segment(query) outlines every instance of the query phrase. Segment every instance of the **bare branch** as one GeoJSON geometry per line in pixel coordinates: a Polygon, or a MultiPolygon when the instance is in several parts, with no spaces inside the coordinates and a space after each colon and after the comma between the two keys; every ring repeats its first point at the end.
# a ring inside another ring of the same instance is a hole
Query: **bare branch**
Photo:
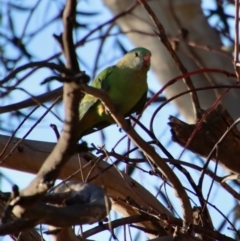
{"type": "MultiPolygon", "coordinates": [[[[47,224],[58,227],[69,227],[73,225],[84,224],[91,224],[95,222],[102,221],[106,217],[109,212],[111,207],[111,203],[109,198],[105,197],[105,193],[103,189],[95,184],[91,184],[75,182],[68,182],[63,184],[59,187],[55,189],[55,193],[51,194],[55,200],[60,196],[60,197],[64,196],[65,197],[59,205],[55,206],[51,205],[41,202],[25,210],[23,217],[11,222],[12,229],[4,228],[10,226],[4,224],[0,226],[0,235],[8,234],[21,231],[21,227],[24,229],[28,229],[33,227],[38,224],[47,224]],[[66,195],[62,195],[62,192],[67,192],[66,195]],[[13,226],[15,222],[17,225],[13,226]]],[[[19,206],[15,209],[20,208],[21,210],[21,206],[19,206]]],[[[44,200],[47,201],[46,197],[44,200]]]]}
{"type": "Polygon", "coordinates": [[[113,118],[120,127],[122,129],[126,132],[135,145],[139,147],[150,161],[158,166],[164,174],[167,179],[172,183],[183,208],[183,217],[186,222],[192,223],[192,210],[189,199],[181,183],[175,174],[167,164],[162,159],[151,146],[142,139],[133,128],[132,129],[124,118],[121,113],[117,112],[116,108],[108,96],[104,91],[93,88],[89,86],[84,86],[82,91],[86,93],[94,96],[101,100],[107,108],[111,114],[113,118]]]}
{"type": "Polygon", "coordinates": [[[46,93],[36,96],[33,97],[17,103],[5,106],[1,106],[0,109],[0,114],[13,111],[17,111],[17,110],[33,106],[40,105],[46,102],[53,100],[62,95],[63,91],[63,89],[64,88],[60,87],[56,89],[46,93]]]}
{"type": "MultiPolygon", "coordinates": [[[[181,72],[183,74],[187,73],[187,69],[184,66],[175,52],[172,47],[168,39],[164,28],[155,14],[145,0],[138,0],[146,10],[154,23],[158,29],[159,33],[157,33],[157,34],[161,41],[167,49],[176,65],[181,72]]],[[[195,112],[196,117],[197,119],[201,117],[202,113],[199,101],[196,93],[194,90],[194,86],[189,76],[185,78],[183,78],[184,81],[189,90],[192,90],[191,94],[193,107],[195,112]]]]}
{"type": "MultiPolygon", "coordinates": [[[[207,157],[221,137],[229,128],[234,122],[229,113],[220,106],[209,113],[204,122],[198,130],[187,148],[193,152],[205,157],[207,157]]],[[[240,163],[238,160],[240,154],[239,152],[240,148],[238,148],[240,145],[240,134],[237,128],[235,126],[228,134],[220,144],[221,147],[219,151],[217,156],[217,160],[226,168],[231,171],[235,173],[240,173],[240,163]]],[[[174,141],[185,147],[190,135],[196,127],[196,125],[189,125],[173,117],[170,117],[170,125],[172,129],[172,137],[174,141]]],[[[210,159],[216,159],[216,155],[212,155],[210,159]]]]}
{"type": "MultiPolygon", "coordinates": [[[[108,195],[112,197],[126,199],[126,197],[134,201],[138,205],[147,209],[152,209],[159,213],[164,214],[168,216],[172,216],[171,212],[167,209],[147,190],[137,182],[124,173],[118,171],[114,168],[109,168],[109,164],[105,162],[99,162],[93,171],[91,176],[97,176],[91,182],[105,187],[108,195]],[[104,175],[99,175],[99,173],[104,173],[104,175]],[[114,182],[108,181],[110,180],[114,180],[114,182]]],[[[33,173],[33,174],[37,173],[43,162],[54,147],[55,143],[44,142],[28,140],[24,140],[21,144],[21,151],[17,149],[2,163],[2,167],[9,168],[25,172],[33,173]]],[[[80,168],[77,156],[73,156],[61,171],[58,178],[62,179],[66,179],[74,173],[80,168]]],[[[115,210],[124,216],[129,216],[138,214],[138,211],[130,205],[124,205],[116,200],[112,204],[114,210],[115,210]]],[[[86,178],[93,165],[95,165],[94,156],[90,155],[81,155],[82,169],[82,174],[84,175],[84,179],[86,178]]],[[[0,150],[4,147],[9,137],[7,136],[0,136],[0,150]]],[[[143,222],[144,228],[155,229],[151,222],[143,222]]],[[[81,175],[73,175],[71,180],[82,181],[81,175]]],[[[16,143],[19,139],[14,137],[14,142],[8,147],[7,152],[11,149],[15,141],[16,143]]],[[[161,226],[165,226],[164,222],[160,222],[161,226]]],[[[159,231],[160,235],[166,234],[166,232],[163,233],[159,231]]]]}
{"type": "Polygon", "coordinates": [[[234,58],[234,64],[235,72],[237,76],[239,81],[240,81],[240,74],[239,57],[239,26],[239,0],[236,0],[235,3],[235,35],[234,58]]]}
{"type": "MultiPolygon", "coordinates": [[[[57,144],[42,166],[34,180],[24,189],[20,192],[20,196],[12,200],[10,206],[13,207],[12,211],[17,217],[21,217],[25,211],[38,202],[41,197],[47,192],[50,187],[52,187],[62,167],[74,153],[76,149],[77,138],[75,130],[77,128],[79,116],[78,111],[80,99],[80,85],[76,83],[73,82],[64,84],[63,99],[65,110],[65,122],[62,134],[57,144]]],[[[79,71],[78,65],[76,63],[76,56],[73,47],[72,32],[75,19],[75,15],[76,1],[72,0],[68,0],[64,12],[64,28],[63,39],[64,49],[67,61],[68,68],[75,72],[79,71]]],[[[79,81],[85,82],[83,74],[79,81]]]]}

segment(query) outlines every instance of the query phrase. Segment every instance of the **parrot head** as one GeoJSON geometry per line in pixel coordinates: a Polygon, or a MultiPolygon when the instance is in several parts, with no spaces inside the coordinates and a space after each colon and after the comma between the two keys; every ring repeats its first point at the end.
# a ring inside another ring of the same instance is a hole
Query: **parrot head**
{"type": "Polygon", "coordinates": [[[151,53],[148,49],[141,47],[139,47],[132,50],[126,54],[124,56],[119,62],[118,65],[124,67],[126,67],[125,66],[129,68],[129,67],[135,70],[144,70],[148,71],[150,67],[150,63],[151,53]]]}

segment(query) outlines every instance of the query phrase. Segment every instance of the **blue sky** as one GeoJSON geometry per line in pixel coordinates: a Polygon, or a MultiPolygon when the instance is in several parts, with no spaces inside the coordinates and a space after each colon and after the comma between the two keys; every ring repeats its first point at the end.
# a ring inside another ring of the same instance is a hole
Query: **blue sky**
{"type": "MultiPolygon", "coordinates": [[[[46,30],[37,37],[29,38],[30,53],[34,53],[36,59],[44,60],[61,50],[52,36],[53,33],[58,34],[62,33],[62,23],[60,23],[50,25],[46,30]]],[[[169,144],[170,138],[169,128],[166,125],[162,126],[158,123],[167,123],[169,115],[177,115],[177,111],[171,103],[168,107],[164,107],[163,111],[158,115],[154,123],[155,126],[158,130],[158,135],[164,145],[172,151],[177,159],[182,149],[176,144],[169,144]]],[[[91,0],[87,1],[80,1],[82,11],[96,11],[102,13],[92,18],[80,17],[79,21],[82,23],[87,23],[91,22],[91,26],[93,27],[111,18],[111,13],[105,7],[101,1],[96,1],[91,0]]],[[[41,5],[33,16],[26,29],[26,33],[30,33],[36,28],[40,27],[44,18],[45,22],[58,12],[58,3],[54,2],[42,1],[41,5]]],[[[55,136],[48,124],[55,123],[61,131],[62,123],[56,119],[53,115],[50,114],[29,134],[28,139],[55,142],[56,140],[55,136]]],[[[96,51],[99,45],[99,41],[92,41],[77,49],[77,53],[81,61],[81,69],[84,69],[92,78],[93,65],[96,55],[96,51]]],[[[115,49],[115,38],[109,38],[105,44],[103,50],[103,54],[100,60],[98,72],[107,66],[111,65],[117,61],[121,56],[121,52],[115,49]]],[[[46,86],[39,86],[39,84],[50,72],[47,70],[39,70],[31,78],[21,84],[21,87],[31,91],[31,94],[39,94],[45,91],[46,86]]],[[[210,199],[215,205],[221,206],[221,208],[226,214],[231,209],[233,204],[230,196],[224,192],[220,191],[217,184],[213,190],[210,199]],[[228,201],[228,206],[224,205],[226,204],[219,199],[228,201]]],[[[157,189],[161,182],[159,179],[145,174],[139,171],[135,171],[133,177],[137,180],[142,180],[141,184],[154,194],[157,189]]],[[[8,177],[21,188],[25,187],[34,176],[28,174],[2,169],[2,173],[8,177]]],[[[106,149],[111,149],[113,143],[124,135],[115,124],[103,131],[108,137],[108,141],[106,144],[106,149]]],[[[27,94],[21,91],[13,91],[8,101],[1,101],[1,105],[11,104],[29,97],[27,94]]],[[[15,23],[17,35],[21,37],[26,20],[26,16],[13,11],[12,14],[16,14],[15,19],[18,19],[15,23]]],[[[155,78],[154,73],[150,72],[148,77],[149,89],[158,91],[161,87],[155,78]]],[[[9,119],[9,114],[1,116],[2,125],[10,126],[14,130],[18,122],[15,118],[9,119]]],[[[148,108],[141,120],[145,123],[149,123],[149,118],[156,106],[153,105],[148,108]]],[[[34,122],[32,121],[25,124],[18,132],[16,136],[21,137],[27,132],[29,128],[34,122]]],[[[126,37],[122,36],[118,38],[124,45],[129,50],[134,47],[126,37]]],[[[9,191],[11,187],[8,181],[3,179],[0,186],[2,191],[9,191]]],[[[94,141],[96,145],[102,145],[101,133],[94,133],[94,141]]],[[[123,152],[127,144],[127,139],[125,138],[124,142],[116,149],[119,153],[123,152]]],[[[182,159],[191,161],[196,157],[187,152],[183,155],[182,159]]],[[[75,37],[76,40],[81,39],[89,30],[82,30],[75,37]]],[[[213,210],[216,227],[218,226],[218,220],[222,219],[217,212],[213,210]]],[[[63,118],[62,105],[53,110],[63,118]]],[[[6,49],[13,58],[16,55],[11,46],[7,46],[6,49]]],[[[205,0],[202,5],[205,7],[214,8],[215,6],[209,5],[213,2],[205,0]]],[[[171,200],[176,199],[172,189],[168,189],[168,195],[171,200]]],[[[181,208],[178,202],[174,203],[177,213],[181,215],[181,208]]],[[[45,108],[39,108],[35,115],[40,116],[45,112],[45,108]]],[[[50,84],[52,89],[61,85],[55,81],[50,84]]],[[[91,143],[93,136],[89,135],[83,139],[91,143]]],[[[192,177],[198,179],[198,173],[191,171],[192,177]]],[[[210,180],[206,177],[206,191],[210,180]]],[[[97,32],[90,38],[92,39],[98,36],[97,32]]],[[[139,240],[145,240],[146,238],[143,234],[139,240]]],[[[184,177],[182,177],[183,183],[187,185],[184,177]]],[[[24,1],[28,4],[32,4],[32,1],[24,1]]],[[[226,234],[230,236],[230,231],[226,230],[226,234]]],[[[217,20],[212,18],[212,25],[217,20]]],[[[20,64],[24,63],[27,59],[23,59],[20,64]]],[[[149,168],[144,164],[142,167],[146,169],[149,168]]],[[[144,139],[149,138],[143,133],[144,139]]],[[[227,9],[230,12],[234,9],[227,9]]],[[[100,236],[96,236],[98,241],[100,236]]],[[[220,169],[219,174],[223,173],[220,169]]],[[[1,73],[1,65],[0,67],[0,75],[1,73]]],[[[124,164],[120,167],[124,168],[124,164]]]]}

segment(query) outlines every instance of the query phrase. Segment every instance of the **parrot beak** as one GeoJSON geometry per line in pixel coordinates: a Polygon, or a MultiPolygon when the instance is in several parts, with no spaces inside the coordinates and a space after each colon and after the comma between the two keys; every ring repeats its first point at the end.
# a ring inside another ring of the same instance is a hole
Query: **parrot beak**
{"type": "Polygon", "coordinates": [[[145,55],[143,58],[144,62],[149,64],[150,62],[150,56],[149,55],[145,55]]]}

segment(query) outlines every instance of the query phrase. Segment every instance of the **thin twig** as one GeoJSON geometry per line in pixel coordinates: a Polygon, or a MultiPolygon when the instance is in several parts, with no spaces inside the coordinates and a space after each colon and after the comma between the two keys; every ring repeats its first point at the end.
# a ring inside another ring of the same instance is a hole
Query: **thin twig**
{"type": "Polygon", "coordinates": [[[83,86],[82,91],[86,93],[94,96],[102,101],[102,102],[107,108],[111,114],[113,119],[114,119],[121,129],[122,129],[127,133],[129,138],[133,141],[133,143],[141,149],[145,155],[151,162],[156,164],[161,170],[164,174],[167,179],[171,182],[180,200],[181,204],[183,208],[183,216],[184,220],[188,223],[192,223],[192,210],[190,202],[188,197],[181,183],[176,175],[166,163],[162,159],[151,146],[148,145],[127,122],[121,113],[119,113],[107,94],[103,91],[89,86],[83,86]]]}
{"type": "Polygon", "coordinates": [[[58,97],[53,103],[46,111],[36,122],[27,132],[13,147],[5,157],[1,159],[0,163],[3,163],[9,156],[10,155],[14,152],[16,148],[18,148],[21,143],[31,132],[42,120],[51,110],[54,107],[58,100],[58,97]]]}
{"type": "Polygon", "coordinates": [[[25,122],[31,115],[39,106],[36,106],[21,122],[18,126],[14,131],[6,144],[4,148],[1,152],[0,157],[1,158],[7,149],[10,143],[15,136],[15,135],[17,132],[25,122]]]}
{"type": "MultiPolygon", "coordinates": [[[[43,103],[47,102],[56,98],[60,96],[62,96],[63,90],[62,86],[58,88],[56,88],[56,89],[49,92],[44,93],[37,96],[31,96],[31,98],[12,104],[0,107],[0,114],[19,110],[25,108],[37,105],[41,105],[46,108],[46,107],[43,103]]],[[[26,93],[29,94],[31,93],[26,93]]]]}
{"type": "MultiPolygon", "coordinates": [[[[169,42],[163,26],[158,19],[153,11],[150,7],[146,2],[145,0],[138,0],[141,4],[146,10],[157,28],[159,32],[160,33],[156,33],[170,54],[173,60],[178,68],[181,72],[183,74],[187,73],[187,70],[182,63],[169,42]]],[[[189,90],[193,90],[191,93],[192,102],[194,111],[197,119],[201,118],[202,113],[200,105],[197,94],[194,90],[195,89],[190,77],[183,78],[183,79],[186,85],[189,90]]]]}
{"type": "Polygon", "coordinates": [[[234,52],[234,65],[235,71],[239,81],[240,81],[240,77],[239,54],[239,0],[235,0],[235,35],[234,52]]]}
{"type": "MultiPolygon", "coordinates": [[[[64,123],[62,134],[58,142],[41,167],[37,175],[31,183],[24,189],[20,193],[20,197],[17,197],[11,201],[12,211],[17,217],[21,217],[22,214],[27,211],[27,209],[37,203],[42,196],[53,186],[55,181],[59,174],[62,167],[74,153],[76,151],[77,143],[76,129],[78,125],[79,117],[79,107],[80,97],[79,93],[81,86],[73,81],[69,83],[64,83],[63,99],[65,110],[65,125],[64,123]]],[[[67,68],[76,73],[80,72],[73,44],[72,33],[75,21],[76,0],[67,0],[63,15],[64,29],[63,36],[64,52],[67,62],[67,68]]]]}

